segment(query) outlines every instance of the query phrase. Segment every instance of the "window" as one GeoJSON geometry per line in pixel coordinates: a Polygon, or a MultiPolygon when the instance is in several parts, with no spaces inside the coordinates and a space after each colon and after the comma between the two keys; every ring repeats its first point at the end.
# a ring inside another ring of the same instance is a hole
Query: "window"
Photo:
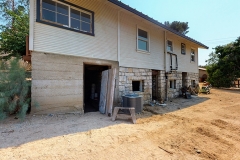
{"type": "Polygon", "coordinates": [[[170,80],[170,88],[175,89],[176,89],[176,80],[170,80]]]}
{"type": "Polygon", "coordinates": [[[42,22],[52,25],[57,26],[68,29],[81,32],[93,34],[93,26],[92,22],[93,16],[93,12],[84,10],[79,8],[78,6],[72,5],[70,3],[66,2],[63,3],[61,2],[50,0],[37,0],[42,3],[41,4],[41,11],[41,15],[39,21],[42,22]]]}
{"type": "Polygon", "coordinates": [[[169,52],[173,52],[173,45],[172,41],[168,40],[167,43],[167,51],[169,52]]]}
{"type": "Polygon", "coordinates": [[[138,38],[137,38],[138,40],[137,45],[138,43],[137,47],[138,45],[138,50],[147,51],[149,51],[149,39],[148,32],[141,29],[138,29],[138,38]]]}
{"type": "Polygon", "coordinates": [[[195,80],[191,80],[191,86],[194,87],[195,87],[195,80]]]}
{"type": "Polygon", "coordinates": [[[186,54],[186,45],[183,43],[181,43],[181,54],[185,54],[184,55],[186,54]]]}
{"type": "Polygon", "coordinates": [[[193,49],[191,49],[191,62],[195,62],[195,50],[193,49]]]}
{"type": "Polygon", "coordinates": [[[132,91],[139,91],[144,92],[144,81],[132,81],[132,91]]]}

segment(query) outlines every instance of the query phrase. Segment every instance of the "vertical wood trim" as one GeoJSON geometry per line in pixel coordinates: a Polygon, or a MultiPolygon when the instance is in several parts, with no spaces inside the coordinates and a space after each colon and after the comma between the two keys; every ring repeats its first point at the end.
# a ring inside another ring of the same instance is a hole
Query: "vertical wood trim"
{"type": "Polygon", "coordinates": [[[118,11],[118,61],[120,66],[120,57],[121,59],[120,54],[120,46],[121,36],[120,38],[121,32],[121,24],[120,20],[121,16],[120,18],[120,12],[122,11],[118,11]]]}
{"type": "Polygon", "coordinates": [[[34,48],[34,41],[33,43],[34,39],[34,20],[35,10],[34,12],[35,4],[35,0],[31,0],[29,1],[30,5],[30,13],[29,24],[30,22],[29,27],[29,44],[28,49],[25,50],[31,50],[31,52],[34,48]]]}

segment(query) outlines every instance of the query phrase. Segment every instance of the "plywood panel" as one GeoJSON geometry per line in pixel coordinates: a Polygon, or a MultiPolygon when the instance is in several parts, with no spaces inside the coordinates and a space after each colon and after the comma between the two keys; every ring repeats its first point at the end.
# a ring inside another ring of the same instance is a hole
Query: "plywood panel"
{"type": "Polygon", "coordinates": [[[108,79],[108,75],[109,71],[107,70],[105,71],[103,71],[102,74],[101,87],[100,100],[99,105],[99,109],[100,113],[104,114],[106,111],[106,107],[107,95],[108,79]]]}
{"type": "Polygon", "coordinates": [[[111,69],[109,71],[108,86],[107,101],[106,110],[106,114],[110,116],[112,115],[113,104],[114,94],[115,87],[116,73],[116,68],[111,69]]]}

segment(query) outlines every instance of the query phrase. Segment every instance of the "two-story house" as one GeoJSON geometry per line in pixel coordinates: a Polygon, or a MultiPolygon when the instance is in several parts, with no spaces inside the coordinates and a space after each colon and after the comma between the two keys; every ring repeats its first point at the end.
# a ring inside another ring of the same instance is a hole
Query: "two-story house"
{"type": "Polygon", "coordinates": [[[88,110],[88,106],[95,105],[89,99],[97,101],[99,97],[101,81],[101,72],[110,68],[117,68],[117,75],[114,101],[117,103],[123,94],[127,92],[137,92],[143,96],[144,102],[154,99],[163,100],[169,97],[176,97],[180,87],[194,83],[198,83],[198,48],[208,48],[207,46],[191,38],[176,32],[157,21],[119,1],[114,0],[30,0],[30,21],[29,50],[31,51],[32,71],[32,100],[38,102],[40,106],[35,112],[46,112],[74,110],[78,110],[82,112],[88,110]],[[94,95],[91,94],[94,89],[94,95]]]}

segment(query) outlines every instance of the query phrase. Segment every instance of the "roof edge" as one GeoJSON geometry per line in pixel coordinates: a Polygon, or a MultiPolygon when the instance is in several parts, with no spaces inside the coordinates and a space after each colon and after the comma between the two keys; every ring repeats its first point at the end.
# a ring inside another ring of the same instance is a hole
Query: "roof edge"
{"type": "Polygon", "coordinates": [[[210,48],[209,47],[200,42],[193,39],[174,30],[170,28],[156,20],[146,15],[127,5],[120,1],[116,0],[107,0],[110,2],[116,5],[133,13],[143,18],[148,21],[153,23],[154,24],[159,26],[175,34],[192,42],[199,45],[200,46],[206,49],[210,48]]]}

